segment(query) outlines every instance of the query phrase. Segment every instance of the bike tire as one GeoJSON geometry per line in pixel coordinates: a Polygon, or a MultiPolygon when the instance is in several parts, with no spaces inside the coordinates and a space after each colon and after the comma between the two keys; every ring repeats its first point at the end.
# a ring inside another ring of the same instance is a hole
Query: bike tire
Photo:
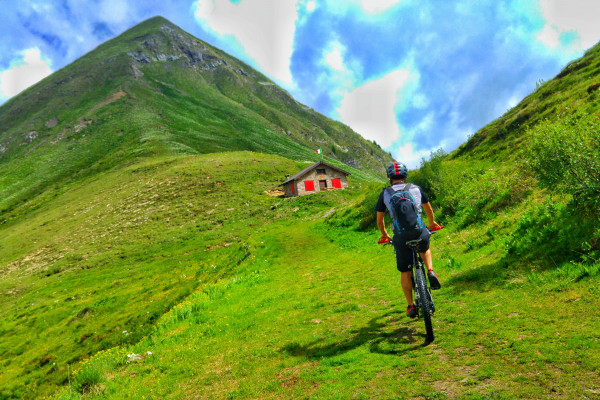
{"type": "Polygon", "coordinates": [[[423,317],[425,325],[427,341],[430,342],[434,341],[434,336],[433,327],[431,319],[431,301],[428,295],[427,290],[427,283],[424,272],[423,268],[420,266],[415,269],[415,285],[419,295],[419,303],[420,313],[423,317]]]}

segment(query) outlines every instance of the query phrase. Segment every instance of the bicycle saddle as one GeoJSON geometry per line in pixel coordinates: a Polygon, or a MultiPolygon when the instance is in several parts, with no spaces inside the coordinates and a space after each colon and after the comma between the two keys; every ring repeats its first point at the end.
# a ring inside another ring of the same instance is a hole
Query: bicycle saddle
{"type": "Polygon", "coordinates": [[[417,247],[418,245],[418,244],[423,240],[419,238],[419,239],[408,241],[406,243],[407,246],[412,247],[417,247]]]}

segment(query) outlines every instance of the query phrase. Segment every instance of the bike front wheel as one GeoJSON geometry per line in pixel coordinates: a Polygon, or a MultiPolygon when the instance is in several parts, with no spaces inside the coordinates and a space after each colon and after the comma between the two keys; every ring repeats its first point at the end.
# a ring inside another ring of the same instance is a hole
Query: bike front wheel
{"type": "Polygon", "coordinates": [[[424,271],[422,267],[415,268],[415,289],[418,293],[419,299],[419,312],[423,317],[425,325],[427,338],[428,343],[434,341],[434,335],[432,323],[431,318],[432,310],[431,299],[428,295],[427,288],[427,283],[424,271]]]}

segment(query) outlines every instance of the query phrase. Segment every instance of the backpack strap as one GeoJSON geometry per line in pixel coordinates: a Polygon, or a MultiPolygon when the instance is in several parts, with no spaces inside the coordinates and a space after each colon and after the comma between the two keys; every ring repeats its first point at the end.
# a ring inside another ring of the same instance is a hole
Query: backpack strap
{"type": "MultiPolygon", "coordinates": [[[[397,192],[391,187],[393,186],[388,186],[386,189],[386,190],[391,197],[392,195],[397,192]]],[[[413,186],[409,183],[406,183],[405,186],[399,191],[407,191],[413,186]]]]}

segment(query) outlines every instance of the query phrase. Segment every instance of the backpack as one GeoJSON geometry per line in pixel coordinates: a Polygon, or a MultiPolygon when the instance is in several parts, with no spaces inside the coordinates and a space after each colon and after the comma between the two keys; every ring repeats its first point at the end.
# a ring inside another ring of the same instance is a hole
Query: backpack
{"type": "Polygon", "coordinates": [[[391,215],[393,230],[395,234],[406,240],[413,240],[419,238],[424,227],[421,216],[416,207],[414,198],[409,191],[411,184],[406,184],[403,189],[396,191],[391,187],[387,187],[386,190],[390,196],[390,203],[392,212],[391,215]]]}

